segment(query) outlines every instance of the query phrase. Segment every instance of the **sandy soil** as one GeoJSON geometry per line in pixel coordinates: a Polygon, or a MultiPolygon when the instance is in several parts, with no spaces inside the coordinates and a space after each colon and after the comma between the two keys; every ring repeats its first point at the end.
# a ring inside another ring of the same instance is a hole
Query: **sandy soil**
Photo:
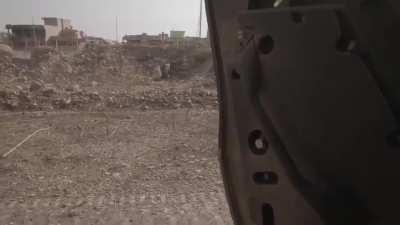
{"type": "Polygon", "coordinates": [[[40,112],[18,113],[6,112],[0,113],[0,154],[4,153],[37,129],[50,127],[49,131],[39,133],[6,158],[0,160],[0,224],[141,224],[145,225],[156,224],[232,224],[225,199],[217,158],[218,111],[214,109],[198,109],[188,109],[149,111],[127,111],[94,113],[82,112],[40,112]]]}

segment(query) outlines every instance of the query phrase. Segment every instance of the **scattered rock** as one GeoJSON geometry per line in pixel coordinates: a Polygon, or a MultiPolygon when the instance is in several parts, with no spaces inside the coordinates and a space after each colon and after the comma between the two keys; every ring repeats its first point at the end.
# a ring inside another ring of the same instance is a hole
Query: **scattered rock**
{"type": "Polygon", "coordinates": [[[11,62],[12,57],[13,55],[13,51],[11,47],[7,45],[3,44],[0,44],[0,62],[11,62]]]}
{"type": "Polygon", "coordinates": [[[93,93],[89,93],[88,96],[89,98],[92,102],[101,101],[102,99],[98,92],[91,92],[93,93]]]}
{"type": "Polygon", "coordinates": [[[47,97],[51,97],[57,93],[56,88],[56,87],[50,84],[46,84],[45,87],[44,87],[42,92],[43,96],[47,97]]]}
{"type": "Polygon", "coordinates": [[[73,92],[73,90],[74,90],[72,86],[69,86],[65,88],[65,91],[68,92],[73,92]]]}
{"type": "Polygon", "coordinates": [[[35,48],[32,52],[32,60],[14,60],[7,46],[3,52],[0,44],[0,108],[16,110],[58,109],[101,110],[105,108],[128,108],[148,110],[153,109],[202,107],[207,106],[216,107],[216,91],[209,93],[209,88],[216,83],[211,79],[185,80],[180,87],[180,81],[176,75],[188,70],[193,66],[195,61],[205,61],[194,54],[186,54],[190,50],[180,49],[142,48],[138,49],[134,47],[130,49],[119,45],[109,45],[89,44],[72,56],[67,56],[56,50],[48,47],[35,48]],[[193,89],[185,87],[191,83],[197,88],[193,89]],[[136,86],[144,91],[136,91],[130,84],[136,86]]]}
{"type": "Polygon", "coordinates": [[[40,90],[42,88],[43,84],[37,81],[32,81],[29,88],[30,91],[33,92],[40,90]]]}
{"type": "Polygon", "coordinates": [[[34,64],[38,64],[42,62],[49,61],[53,56],[60,54],[54,48],[48,47],[38,47],[33,49],[31,55],[31,59],[34,64]]]}
{"type": "Polygon", "coordinates": [[[81,92],[82,90],[79,84],[74,84],[72,87],[72,91],[75,92],[81,92]]]}

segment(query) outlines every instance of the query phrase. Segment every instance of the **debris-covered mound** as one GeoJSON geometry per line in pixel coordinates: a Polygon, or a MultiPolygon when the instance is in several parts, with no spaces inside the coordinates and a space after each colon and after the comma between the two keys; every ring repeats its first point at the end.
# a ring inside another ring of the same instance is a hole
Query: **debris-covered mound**
{"type": "Polygon", "coordinates": [[[0,59],[1,61],[10,59],[12,57],[13,53],[13,52],[12,48],[7,45],[3,44],[0,44],[0,59]]]}
{"type": "Polygon", "coordinates": [[[0,76],[5,75],[11,72],[13,72],[14,68],[14,66],[12,63],[13,50],[7,45],[1,44],[0,45],[0,76]]]}
{"type": "Polygon", "coordinates": [[[36,81],[31,83],[29,89],[20,87],[16,90],[8,90],[0,91],[0,105],[3,109],[12,110],[82,110],[98,111],[110,109],[138,109],[142,110],[153,109],[170,109],[200,107],[211,107],[213,108],[217,106],[217,100],[215,91],[198,88],[181,89],[169,88],[149,90],[145,90],[140,92],[121,90],[109,92],[99,92],[79,89],[79,87],[62,91],[58,89],[53,85],[49,84],[45,84],[36,81]]]}
{"type": "Polygon", "coordinates": [[[170,76],[161,76],[162,77],[178,78],[178,79],[191,77],[192,71],[211,59],[211,49],[207,48],[201,49],[193,47],[166,47],[166,48],[154,46],[146,46],[124,45],[122,50],[124,57],[128,60],[139,62],[136,70],[143,74],[152,75],[155,77],[160,77],[160,70],[163,66],[168,65],[170,74],[170,76]]]}
{"type": "Polygon", "coordinates": [[[199,66],[210,60],[210,54],[208,50],[140,47],[128,47],[124,45],[111,45],[89,44],[72,54],[67,54],[49,47],[36,48],[32,52],[30,61],[18,63],[10,57],[5,57],[4,63],[0,63],[0,67],[5,64],[14,69],[7,72],[8,76],[0,76],[0,109],[13,110],[56,110],[60,109],[73,110],[99,110],[128,108],[141,109],[150,109],[175,108],[205,106],[216,107],[216,95],[214,79],[210,76],[205,76],[201,79],[192,79],[193,75],[209,74],[209,71],[195,71],[199,66]],[[167,69],[171,76],[162,77],[167,69]],[[180,79],[166,79],[174,76],[180,79]]]}
{"type": "Polygon", "coordinates": [[[34,48],[31,53],[31,60],[33,65],[35,65],[43,63],[47,63],[52,60],[54,61],[60,54],[60,52],[59,52],[53,48],[49,47],[36,47],[38,48],[34,48]]]}
{"type": "Polygon", "coordinates": [[[125,64],[124,55],[123,57],[121,49],[119,46],[105,45],[91,44],[87,44],[83,49],[76,54],[74,56],[72,63],[74,67],[74,73],[78,74],[96,72],[96,70],[101,70],[105,68],[111,73],[114,75],[121,71],[123,64],[125,64]]]}

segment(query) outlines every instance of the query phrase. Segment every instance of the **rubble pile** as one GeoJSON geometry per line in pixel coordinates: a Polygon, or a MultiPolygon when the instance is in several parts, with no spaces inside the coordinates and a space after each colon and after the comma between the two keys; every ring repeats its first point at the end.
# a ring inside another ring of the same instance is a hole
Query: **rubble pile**
{"type": "MultiPolygon", "coordinates": [[[[188,58],[177,51],[160,50],[135,52],[133,48],[129,51],[122,45],[101,45],[89,44],[70,57],[54,49],[45,47],[34,49],[29,62],[21,65],[11,58],[12,54],[5,54],[0,50],[0,110],[91,110],[97,111],[115,109],[138,109],[142,110],[155,109],[171,109],[193,107],[216,107],[217,103],[216,93],[213,78],[177,80],[165,80],[153,79],[159,76],[157,72],[164,63],[178,63],[181,71],[184,66],[196,65],[195,56],[189,54],[189,60],[181,60],[188,58]]],[[[190,67],[185,71],[190,74],[190,67]]]]}
{"type": "Polygon", "coordinates": [[[96,72],[96,70],[105,69],[110,73],[114,75],[121,73],[122,66],[126,63],[121,48],[118,46],[87,44],[83,50],[76,54],[74,58],[72,63],[74,68],[74,74],[91,73],[96,72]]]}
{"type": "Polygon", "coordinates": [[[180,48],[169,47],[165,48],[157,47],[144,47],[125,45],[122,50],[125,59],[131,63],[132,61],[139,62],[136,69],[140,73],[152,76],[156,78],[160,78],[160,70],[163,65],[168,65],[173,76],[171,77],[180,79],[189,77],[191,74],[191,70],[199,66],[212,58],[210,49],[200,49],[192,47],[180,48]]]}
{"type": "Polygon", "coordinates": [[[0,104],[3,109],[12,110],[82,110],[99,111],[109,109],[138,109],[142,110],[155,109],[173,109],[199,107],[217,107],[217,102],[216,93],[209,91],[196,89],[192,90],[159,89],[152,91],[145,91],[141,93],[132,93],[125,91],[117,91],[110,93],[101,93],[94,91],[79,91],[61,92],[53,86],[47,84],[39,87],[37,83],[33,83],[30,90],[22,89],[11,91],[0,91],[0,104]]]}
{"type": "Polygon", "coordinates": [[[3,44],[0,44],[0,75],[6,75],[11,73],[15,71],[15,66],[12,62],[12,57],[13,53],[12,49],[8,46],[3,44]]]}
{"type": "Polygon", "coordinates": [[[55,60],[54,58],[59,56],[60,54],[60,52],[59,52],[53,48],[49,47],[37,47],[32,50],[31,57],[32,64],[35,64],[48,63],[55,60]]]}
{"type": "Polygon", "coordinates": [[[120,92],[114,93],[108,97],[107,97],[106,101],[107,107],[116,108],[129,108],[133,105],[138,107],[140,109],[176,109],[181,108],[204,107],[208,106],[217,107],[217,101],[215,93],[208,91],[196,89],[182,90],[177,91],[173,89],[159,89],[152,91],[146,91],[138,95],[133,95],[127,92],[120,92]]]}
{"type": "Polygon", "coordinates": [[[43,75],[48,75],[51,71],[51,69],[54,65],[55,64],[60,61],[62,57],[62,53],[52,48],[48,47],[38,47],[40,48],[35,48],[32,50],[31,57],[31,67],[34,69],[38,69],[40,70],[35,72],[42,74],[43,75]]]}

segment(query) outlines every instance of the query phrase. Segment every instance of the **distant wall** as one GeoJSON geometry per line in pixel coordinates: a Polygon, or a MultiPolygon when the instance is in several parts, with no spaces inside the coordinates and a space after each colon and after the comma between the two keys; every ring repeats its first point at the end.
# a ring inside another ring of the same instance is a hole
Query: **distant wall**
{"type": "Polygon", "coordinates": [[[45,24],[46,36],[46,42],[53,36],[57,36],[61,31],[67,28],[72,28],[71,21],[67,19],[63,19],[59,18],[50,17],[48,18],[43,18],[44,24],[45,24]]]}
{"type": "Polygon", "coordinates": [[[173,39],[183,39],[185,36],[185,31],[170,31],[170,38],[173,39]]]}
{"type": "Polygon", "coordinates": [[[61,29],[61,28],[57,26],[53,26],[45,25],[46,37],[46,42],[51,38],[49,37],[56,36],[60,33],[61,29]]]}
{"type": "Polygon", "coordinates": [[[70,20],[66,19],[60,19],[61,27],[62,30],[69,28],[72,28],[72,25],[70,20]]]}

